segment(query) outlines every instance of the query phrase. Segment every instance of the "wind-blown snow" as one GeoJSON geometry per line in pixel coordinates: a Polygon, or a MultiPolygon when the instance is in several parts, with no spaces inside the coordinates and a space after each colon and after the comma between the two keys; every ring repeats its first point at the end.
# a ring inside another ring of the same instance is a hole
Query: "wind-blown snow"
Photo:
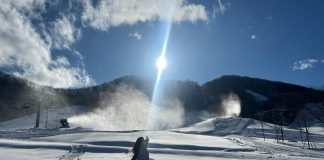
{"type": "Polygon", "coordinates": [[[263,95],[258,93],[251,90],[246,89],[245,91],[253,96],[256,100],[256,101],[260,102],[264,102],[264,101],[268,100],[268,97],[267,97],[263,95]]]}
{"type": "Polygon", "coordinates": [[[220,107],[222,108],[223,112],[223,116],[239,116],[241,112],[241,104],[240,99],[237,94],[231,93],[227,95],[222,97],[221,105],[220,107]]]}
{"type": "Polygon", "coordinates": [[[68,120],[73,126],[80,126],[84,128],[91,128],[97,130],[142,130],[147,128],[148,123],[153,120],[148,118],[154,118],[153,122],[154,122],[152,129],[160,129],[177,128],[183,125],[185,120],[184,109],[181,103],[177,100],[170,100],[165,102],[160,106],[152,106],[152,104],[148,97],[143,93],[133,87],[126,85],[121,85],[116,88],[115,93],[103,97],[99,108],[87,114],[70,117],[68,120]]]}

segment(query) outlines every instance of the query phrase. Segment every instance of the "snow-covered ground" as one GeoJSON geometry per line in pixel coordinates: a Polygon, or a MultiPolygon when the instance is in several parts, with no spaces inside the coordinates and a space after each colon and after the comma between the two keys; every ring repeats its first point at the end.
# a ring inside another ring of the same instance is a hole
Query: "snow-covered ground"
{"type": "MultiPolygon", "coordinates": [[[[47,115],[48,121],[47,128],[59,128],[60,124],[60,119],[65,118],[67,118],[87,112],[89,110],[85,107],[79,106],[70,106],[72,107],[67,107],[55,108],[47,110],[41,111],[40,116],[40,127],[45,128],[46,118],[47,115]]],[[[36,113],[33,114],[21,117],[16,119],[3,122],[0,123],[0,129],[16,129],[29,128],[33,128],[35,125],[36,113]]]]}
{"type": "Polygon", "coordinates": [[[204,159],[208,160],[221,159],[313,159],[324,159],[324,131],[323,126],[314,126],[310,128],[311,136],[315,142],[317,149],[310,150],[302,148],[303,144],[300,141],[299,129],[285,128],[285,139],[284,143],[276,144],[274,139],[275,135],[274,125],[266,123],[264,124],[265,135],[266,139],[264,141],[261,126],[261,122],[251,119],[235,117],[219,117],[215,119],[208,119],[204,121],[188,127],[162,131],[99,131],[88,129],[77,128],[65,129],[57,129],[54,122],[62,115],[57,113],[64,113],[63,117],[73,113],[79,113],[80,107],[75,108],[69,108],[69,112],[63,109],[52,111],[52,129],[32,129],[35,115],[28,116],[5,122],[0,123],[0,159],[9,160],[15,160],[19,159],[28,160],[48,159],[59,160],[70,160],[74,159],[91,160],[109,159],[118,160],[122,160],[131,159],[132,154],[126,154],[132,147],[136,139],[140,136],[148,136],[150,139],[149,146],[150,158],[158,160],[191,160],[204,159]]]}

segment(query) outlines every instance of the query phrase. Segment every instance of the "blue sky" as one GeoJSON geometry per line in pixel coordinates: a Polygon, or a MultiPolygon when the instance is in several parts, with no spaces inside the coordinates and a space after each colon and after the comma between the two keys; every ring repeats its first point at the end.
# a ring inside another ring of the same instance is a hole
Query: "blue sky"
{"type": "Polygon", "coordinates": [[[90,0],[80,1],[76,0],[66,1],[58,1],[26,0],[24,1],[5,1],[0,7],[0,20],[3,24],[0,28],[0,70],[20,76],[41,84],[57,87],[79,87],[102,83],[126,75],[137,75],[155,79],[157,72],[155,62],[161,53],[168,26],[171,25],[166,54],[168,65],[163,74],[164,78],[170,79],[183,80],[187,79],[203,83],[223,75],[234,74],[287,82],[308,86],[321,86],[324,82],[323,76],[324,62],[324,0],[284,0],[209,0],[191,1],[179,0],[161,1],[99,0],[94,2],[90,0]]]}

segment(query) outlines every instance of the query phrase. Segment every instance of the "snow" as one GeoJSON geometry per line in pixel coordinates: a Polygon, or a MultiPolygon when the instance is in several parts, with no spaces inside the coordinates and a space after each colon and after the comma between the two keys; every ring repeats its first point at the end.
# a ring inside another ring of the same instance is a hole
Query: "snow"
{"type": "MultiPolygon", "coordinates": [[[[48,128],[58,128],[60,125],[60,119],[70,117],[74,115],[78,115],[83,113],[87,111],[88,109],[84,107],[80,106],[73,106],[69,107],[62,107],[51,109],[48,110],[48,128]]],[[[33,114],[21,117],[16,119],[3,122],[0,123],[0,129],[14,129],[33,128],[35,125],[36,117],[36,113],[33,114]]],[[[47,110],[43,110],[40,114],[40,127],[45,128],[47,110]]]]}
{"type": "Polygon", "coordinates": [[[212,119],[208,119],[204,121],[197,123],[185,128],[174,129],[174,131],[185,132],[195,132],[202,133],[212,131],[214,130],[213,119],[211,118],[212,119]]]}
{"type": "MultiPolygon", "coordinates": [[[[150,139],[148,148],[150,154],[150,158],[158,160],[193,160],[202,159],[206,160],[219,159],[293,159],[297,160],[306,159],[324,159],[324,130],[322,125],[315,125],[310,128],[311,136],[316,143],[317,149],[311,150],[301,148],[303,145],[299,140],[299,130],[293,128],[285,127],[285,139],[284,143],[274,143],[274,125],[247,118],[233,117],[221,117],[211,118],[187,127],[169,130],[151,131],[136,130],[120,131],[99,131],[91,129],[78,128],[64,129],[55,128],[47,129],[32,129],[35,117],[32,115],[5,122],[0,123],[0,159],[19,160],[19,159],[30,160],[46,159],[61,160],[83,159],[86,160],[110,159],[119,160],[131,159],[132,154],[127,153],[132,147],[136,139],[140,136],[148,136],[150,139]],[[262,124],[265,132],[266,140],[263,139],[262,128],[262,124]]],[[[55,121],[63,116],[59,113],[72,114],[81,114],[82,107],[70,107],[53,110],[53,113],[51,121],[55,121]]],[[[53,128],[55,122],[51,122],[53,128]]]]}
{"type": "Polygon", "coordinates": [[[255,97],[255,99],[259,102],[263,102],[269,99],[267,98],[269,97],[267,97],[263,95],[258,93],[251,90],[246,89],[245,91],[255,97]]]}
{"type": "MultiPolygon", "coordinates": [[[[205,133],[210,133],[214,135],[224,135],[239,134],[248,132],[251,130],[256,129],[254,130],[260,129],[262,123],[258,121],[253,119],[248,118],[234,117],[214,117],[216,118],[211,118],[199,123],[192,125],[188,127],[176,129],[174,131],[186,132],[202,134],[205,133]]],[[[273,129],[273,125],[272,124],[264,123],[264,129],[273,129]]]]}

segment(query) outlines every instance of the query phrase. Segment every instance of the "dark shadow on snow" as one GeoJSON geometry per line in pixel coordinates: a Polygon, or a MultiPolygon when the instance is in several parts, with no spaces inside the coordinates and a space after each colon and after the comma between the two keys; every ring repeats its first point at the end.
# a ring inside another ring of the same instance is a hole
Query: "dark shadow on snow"
{"type": "MultiPolygon", "coordinates": [[[[180,150],[192,150],[197,151],[195,150],[200,150],[209,151],[207,150],[214,151],[219,151],[238,152],[249,152],[253,151],[251,149],[243,148],[233,148],[215,147],[206,146],[188,145],[169,144],[167,144],[149,143],[148,148],[164,148],[180,150]]],[[[90,142],[86,144],[88,144],[104,146],[112,146],[125,147],[129,147],[134,145],[134,142],[124,141],[96,141],[94,142],[90,142]]]]}

